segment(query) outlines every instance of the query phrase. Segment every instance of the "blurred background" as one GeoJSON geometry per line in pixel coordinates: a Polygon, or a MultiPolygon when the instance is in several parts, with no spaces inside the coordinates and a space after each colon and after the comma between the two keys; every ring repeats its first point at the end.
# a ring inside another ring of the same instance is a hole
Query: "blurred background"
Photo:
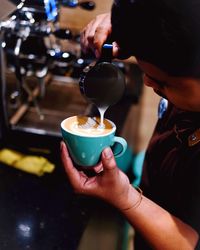
{"type": "MultiPolygon", "coordinates": [[[[118,250],[133,249],[134,230],[118,212],[110,206],[92,198],[78,196],[74,194],[66,177],[60,161],[59,145],[61,140],[60,122],[70,116],[79,114],[90,115],[99,115],[97,108],[82,96],[79,89],[79,81],[81,73],[86,66],[95,61],[94,54],[86,55],[82,53],[80,46],[80,31],[98,14],[104,13],[110,10],[113,1],[107,0],[97,0],[93,1],[79,0],[32,0],[20,1],[1,0],[0,21],[0,39],[1,45],[0,54],[1,58],[0,69],[0,158],[1,165],[0,172],[0,222],[0,250],[22,250],[26,249],[37,250],[118,250]]],[[[118,160],[118,165],[128,176],[133,185],[138,185],[140,181],[143,159],[146,148],[157,118],[157,107],[159,99],[151,90],[143,86],[142,73],[138,67],[135,58],[130,58],[124,61],[116,60],[112,61],[124,73],[126,80],[126,90],[121,100],[106,111],[105,117],[113,121],[117,127],[117,134],[125,138],[128,143],[128,148],[125,154],[118,160]]]]}

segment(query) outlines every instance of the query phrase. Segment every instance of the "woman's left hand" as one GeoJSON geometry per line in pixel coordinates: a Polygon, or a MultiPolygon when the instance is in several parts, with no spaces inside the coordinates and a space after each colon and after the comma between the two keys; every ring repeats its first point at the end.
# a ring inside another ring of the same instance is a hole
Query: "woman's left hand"
{"type": "Polygon", "coordinates": [[[96,176],[88,177],[83,171],[79,171],[74,165],[70,157],[66,146],[64,142],[61,142],[61,158],[66,172],[70,182],[75,192],[82,194],[94,196],[102,199],[110,203],[121,210],[125,209],[128,205],[127,203],[129,194],[132,187],[127,176],[117,167],[116,162],[111,149],[109,148],[104,149],[102,153],[101,163],[100,163],[92,168],[96,172],[96,176]]]}

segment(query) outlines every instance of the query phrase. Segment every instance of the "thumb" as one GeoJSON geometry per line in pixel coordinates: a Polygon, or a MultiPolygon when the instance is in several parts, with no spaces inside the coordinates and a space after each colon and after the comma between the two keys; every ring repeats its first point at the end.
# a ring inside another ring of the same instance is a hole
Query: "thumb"
{"type": "Polygon", "coordinates": [[[118,58],[120,51],[119,53],[120,50],[118,44],[115,42],[111,43],[113,44],[113,56],[114,58],[118,58]]]}
{"type": "Polygon", "coordinates": [[[109,148],[105,148],[102,153],[102,160],[101,158],[103,165],[103,167],[104,171],[115,170],[117,167],[115,159],[112,151],[111,148],[107,147],[109,148]]]}

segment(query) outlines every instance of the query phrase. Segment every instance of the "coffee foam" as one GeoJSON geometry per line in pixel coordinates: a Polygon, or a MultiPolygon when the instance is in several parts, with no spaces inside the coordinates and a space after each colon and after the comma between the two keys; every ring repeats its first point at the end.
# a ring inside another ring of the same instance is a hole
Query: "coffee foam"
{"type": "Polygon", "coordinates": [[[64,121],[63,127],[69,131],[75,134],[89,136],[97,136],[109,134],[112,130],[113,131],[114,126],[111,122],[106,119],[104,119],[104,122],[102,127],[100,124],[100,118],[98,117],[93,117],[79,116],[75,116],[69,118],[64,121]]]}

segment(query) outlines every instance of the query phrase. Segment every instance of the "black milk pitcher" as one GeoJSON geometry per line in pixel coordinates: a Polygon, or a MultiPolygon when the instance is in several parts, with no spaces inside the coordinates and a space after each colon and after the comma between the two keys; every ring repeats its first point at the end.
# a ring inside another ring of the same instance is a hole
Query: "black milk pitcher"
{"type": "Polygon", "coordinates": [[[112,44],[105,43],[102,48],[101,58],[98,60],[96,64],[92,66],[90,65],[85,68],[80,78],[79,85],[81,93],[85,96],[86,100],[87,99],[94,104],[99,108],[108,107],[118,102],[122,97],[124,93],[125,89],[125,78],[124,74],[116,65],[112,63],[112,51],[113,47],[112,44]]]}

